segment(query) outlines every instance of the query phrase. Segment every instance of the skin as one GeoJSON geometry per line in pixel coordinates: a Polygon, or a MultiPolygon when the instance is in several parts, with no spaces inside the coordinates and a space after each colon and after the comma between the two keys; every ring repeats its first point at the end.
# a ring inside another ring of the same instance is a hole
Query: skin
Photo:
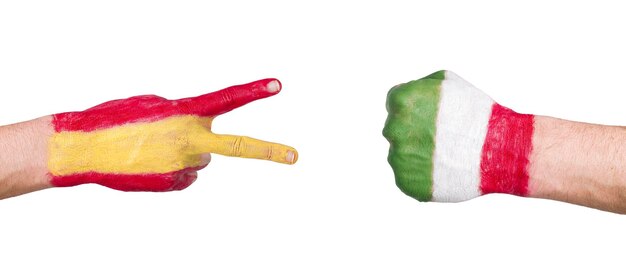
{"type": "Polygon", "coordinates": [[[217,116],[256,100],[275,95],[281,90],[280,81],[273,79],[265,79],[247,84],[235,86],[197,97],[169,100],[154,95],[140,96],[107,102],[82,112],[72,112],[43,117],[29,121],[0,127],[0,199],[57,186],[71,186],[86,183],[96,183],[115,189],[126,191],[167,191],[184,189],[197,179],[197,171],[207,166],[211,158],[210,152],[229,156],[260,159],[291,165],[297,161],[297,151],[292,147],[242,136],[213,134],[211,124],[217,116]]]}
{"type": "Polygon", "coordinates": [[[626,214],[626,127],[608,126],[575,122],[544,116],[535,116],[533,143],[533,151],[530,158],[529,175],[530,197],[549,199],[571,203],[618,213],[626,214]]]}
{"type": "Polygon", "coordinates": [[[48,138],[52,135],[54,131],[51,126],[51,116],[47,116],[24,122],[0,127],[0,169],[0,198],[6,198],[52,187],[48,180],[47,157],[48,138]]]}

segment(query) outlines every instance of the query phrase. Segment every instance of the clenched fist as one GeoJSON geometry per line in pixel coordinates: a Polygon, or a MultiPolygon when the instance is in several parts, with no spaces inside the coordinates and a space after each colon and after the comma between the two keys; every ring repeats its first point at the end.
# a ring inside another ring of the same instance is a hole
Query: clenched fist
{"type": "Polygon", "coordinates": [[[450,71],[439,71],[423,78],[393,87],[388,93],[387,102],[388,117],[383,132],[390,143],[388,160],[394,171],[397,186],[405,193],[421,201],[452,202],[465,201],[488,193],[499,193],[551,199],[617,212],[626,213],[626,127],[606,126],[574,122],[549,117],[518,113],[495,102],[488,96],[450,71]]]}
{"type": "Polygon", "coordinates": [[[397,184],[405,193],[421,201],[455,202],[467,200],[486,193],[498,192],[524,195],[528,193],[528,178],[527,165],[530,152],[533,126],[533,116],[519,114],[496,103],[489,97],[450,71],[440,71],[418,80],[396,86],[389,91],[387,106],[389,114],[383,135],[390,141],[389,161],[395,172],[397,184]]]}

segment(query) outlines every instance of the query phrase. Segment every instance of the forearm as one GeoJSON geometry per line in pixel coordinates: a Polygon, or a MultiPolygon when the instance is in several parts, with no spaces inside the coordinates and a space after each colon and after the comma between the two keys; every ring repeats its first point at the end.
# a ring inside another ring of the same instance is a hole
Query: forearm
{"type": "Polygon", "coordinates": [[[533,150],[529,159],[529,196],[557,200],[620,213],[626,213],[626,128],[622,127],[598,125],[574,122],[548,117],[536,116],[534,125],[533,150]]]}
{"type": "Polygon", "coordinates": [[[48,116],[25,122],[4,126],[0,126],[0,199],[15,196],[26,193],[51,187],[48,180],[47,173],[47,155],[48,139],[53,131],[50,122],[51,118],[48,116]]]}

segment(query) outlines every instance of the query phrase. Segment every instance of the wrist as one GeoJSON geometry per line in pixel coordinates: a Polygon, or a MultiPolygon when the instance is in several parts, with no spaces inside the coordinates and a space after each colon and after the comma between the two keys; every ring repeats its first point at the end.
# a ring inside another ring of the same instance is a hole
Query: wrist
{"type": "Polygon", "coordinates": [[[51,118],[48,116],[20,123],[0,127],[0,147],[2,154],[0,157],[0,198],[10,197],[46,188],[51,187],[47,176],[48,140],[52,133],[51,118]]]}
{"type": "Polygon", "coordinates": [[[483,146],[480,165],[481,171],[481,183],[480,188],[483,194],[494,193],[503,193],[521,196],[529,196],[529,174],[528,170],[531,152],[533,151],[533,139],[535,115],[521,114],[516,112],[501,105],[495,104],[492,109],[483,146]]]}

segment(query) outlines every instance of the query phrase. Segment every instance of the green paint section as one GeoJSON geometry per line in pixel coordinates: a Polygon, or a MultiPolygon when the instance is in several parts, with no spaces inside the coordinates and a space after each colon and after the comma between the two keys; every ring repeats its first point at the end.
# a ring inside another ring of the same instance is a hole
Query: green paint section
{"type": "Polygon", "coordinates": [[[429,79],[444,80],[445,78],[445,74],[446,70],[441,70],[427,76],[420,79],[421,80],[425,79],[429,79]]]}
{"type": "Polygon", "coordinates": [[[430,201],[432,197],[433,169],[433,162],[435,142],[436,124],[441,83],[445,77],[445,71],[438,71],[424,78],[396,86],[389,91],[386,104],[388,115],[383,132],[390,144],[388,160],[394,172],[397,186],[406,194],[420,201],[430,201]]]}

